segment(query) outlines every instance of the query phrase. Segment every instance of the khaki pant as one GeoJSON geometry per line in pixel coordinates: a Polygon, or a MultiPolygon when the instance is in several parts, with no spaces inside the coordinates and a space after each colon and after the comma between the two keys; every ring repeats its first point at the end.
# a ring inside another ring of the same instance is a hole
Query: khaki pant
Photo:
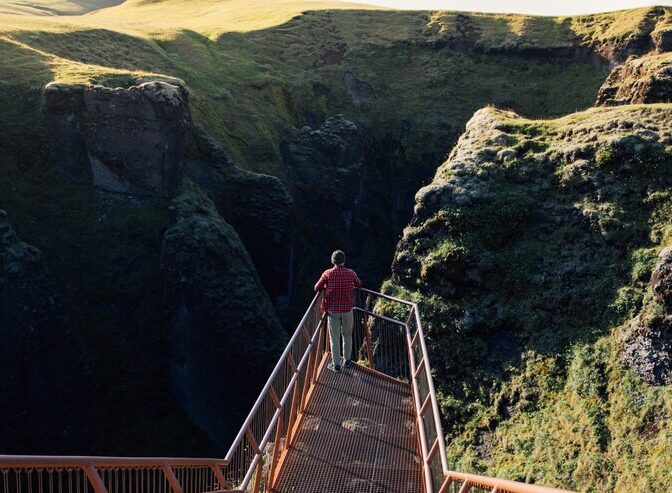
{"type": "Polygon", "coordinates": [[[353,311],[340,313],[328,312],[328,324],[332,357],[332,363],[341,365],[341,336],[343,340],[343,357],[346,359],[351,359],[352,348],[353,344],[353,311]]]}

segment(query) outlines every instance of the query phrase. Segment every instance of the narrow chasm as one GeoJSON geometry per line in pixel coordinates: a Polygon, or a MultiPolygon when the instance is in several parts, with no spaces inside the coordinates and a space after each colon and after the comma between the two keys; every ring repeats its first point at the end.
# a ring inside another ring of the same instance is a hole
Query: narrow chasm
{"type": "Polygon", "coordinates": [[[313,294],[311,288],[335,249],[342,249],[367,286],[415,300],[422,310],[447,438],[449,464],[455,469],[590,491],[649,490],[655,481],[638,473],[670,458],[669,385],[672,373],[670,331],[671,160],[670,9],[654,7],[632,11],[557,19],[443,12],[309,11],[274,26],[213,34],[187,29],[154,38],[89,27],[31,35],[19,29],[0,36],[0,47],[27,72],[0,61],[0,324],[0,368],[14,376],[0,383],[0,435],[12,441],[11,453],[68,453],[102,455],[223,456],[313,294]]]}

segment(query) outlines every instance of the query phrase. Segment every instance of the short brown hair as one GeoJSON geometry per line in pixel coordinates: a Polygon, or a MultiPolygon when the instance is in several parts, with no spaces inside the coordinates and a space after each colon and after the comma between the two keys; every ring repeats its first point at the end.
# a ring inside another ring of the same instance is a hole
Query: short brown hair
{"type": "Polygon", "coordinates": [[[340,250],[337,250],[332,253],[331,260],[333,264],[340,265],[344,264],[346,259],[346,256],[344,252],[340,250]]]}

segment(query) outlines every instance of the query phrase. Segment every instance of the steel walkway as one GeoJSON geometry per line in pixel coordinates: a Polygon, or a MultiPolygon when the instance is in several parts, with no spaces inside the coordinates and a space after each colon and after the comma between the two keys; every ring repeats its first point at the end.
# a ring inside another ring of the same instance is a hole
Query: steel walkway
{"type": "Polygon", "coordinates": [[[444,439],[428,354],[418,304],[360,288],[354,310],[354,359],[360,363],[336,374],[325,368],[330,356],[326,318],[321,309],[321,293],[314,297],[224,459],[97,457],[0,456],[0,493],[313,493],[562,493],[555,489],[448,470],[444,439]]]}
{"type": "Polygon", "coordinates": [[[382,376],[361,365],[353,365],[339,374],[326,370],[321,371],[312,397],[300,422],[294,445],[290,448],[283,464],[275,491],[280,493],[415,493],[422,491],[422,482],[410,388],[407,384],[382,376]]]}

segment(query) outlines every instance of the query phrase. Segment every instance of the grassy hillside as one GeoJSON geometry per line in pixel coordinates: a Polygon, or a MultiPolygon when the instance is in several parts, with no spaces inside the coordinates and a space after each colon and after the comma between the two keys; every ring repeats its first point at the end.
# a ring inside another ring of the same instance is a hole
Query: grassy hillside
{"type": "Polygon", "coordinates": [[[484,108],[475,115],[447,162],[439,168],[432,184],[418,192],[414,220],[406,230],[395,257],[390,291],[414,297],[424,308],[441,397],[441,406],[448,424],[449,459],[453,468],[587,491],[651,491],[671,480],[666,464],[672,447],[672,429],[669,421],[671,386],[651,387],[619,361],[621,325],[631,320],[650,296],[649,279],[659,251],[672,244],[672,174],[672,105],[663,104],[589,110],[554,120],[526,120],[513,113],[484,108]]]}
{"type": "MultiPolygon", "coordinates": [[[[430,177],[461,132],[462,126],[477,109],[488,104],[509,107],[529,116],[555,116],[590,106],[608,70],[605,64],[591,55],[592,48],[585,44],[591,29],[584,21],[601,19],[600,15],[575,19],[541,18],[526,16],[362,10],[358,8],[315,10],[296,15],[315,4],[296,2],[220,2],[169,0],[162,2],[132,2],[80,17],[48,17],[8,16],[0,29],[0,81],[0,128],[9,145],[23,138],[16,135],[38,129],[42,87],[51,80],[126,87],[140,77],[172,76],[183,79],[190,89],[193,118],[216,138],[234,163],[246,169],[277,175],[292,189],[292,180],[280,152],[280,144],[294,136],[297,129],[307,124],[316,127],[329,116],[341,113],[372,132],[371,160],[386,169],[394,169],[400,182],[397,204],[370,204],[375,210],[384,211],[375,241],[359,240],[362,250],[351,258],[365,262],[371,284],[380,281],[386,274],[397,235],[409,215],[413,192],[430,177]],[[363,90],[370,94],[361,101],[356,92],[363,90]],[[354,89],[344,82],[350,76],[354,89]]],[[[308,295],[303,284],[328,256],[326,250],[300,252],[307,276],[296,276],[299,299],[308,295]]],[[[648,21],[650,10],[642,9],[612,14],[637,26],[648,21]]],[[[303,231],[307,237],[320,232],[303,231]]]]}
{"type": "Polygon", "coordinates": [[[65,0],[44,0],[37,2],[33,2],[22,0],[4,0],[0,2],[0,14],[4,15],[8,14],[38,16],[79,15],[119,4],[121,0],[79,0],[75,1],[65,0]]]}
{"type": "MultiPolygon", "coordinates": [[[[146,453],[146,443],[154,444],[154,453],[174,454],[178,442],[182,453],[209,453],[207,439],[195,433],[173,402],[162,365],[133,366],[143,355],[127,349],[146,328],[160,335],[162,302],[159,243],[170,221],[165,200],[151,200],[130,211],[102,208],[92,190],[67,182],[47,166],[46,154],[59,152],[47,144],[41,109],[43,87],[53,81],[128,87],[145,78],[181,78],[189,89],[192,118],[222,146],[225,164],[278,176],[296,199],[295,178],[280,149],[306,125],[315,129],[337,113],[358,125],[366,137],[365,182],[373,185],[363,194],[371,221],[363,235],[346,239],[359,248],[349,257],[370,285],[387,278],[396,240],[412,211],[414,191],[429,181],[477,109],[490,105],[513,110],[531,120],[493,111],[482,113],[505,136],[485,143],[473,132],[480,165],[461,170],[441,167],[434,184],[464,175],[463,191],[480,192],[470,181],[490,173],[499,177],[481,197],[494,196],[495,202],[416,220],[407,234],[431,237],[405,247],[411,263],[408,279],[398,278],[395,287],[423,303],[432,339],[444,414],[449,427],[451,461],[456,467],[597,490],[650,465],[640,452],[627,455],[604,439],[606,428],[645,448],[644,442],[603,415],[619,394],[593,393],[593,379],[608,374],[615,389],[630,382],[615,363],[610,330],[630,316],[642,297],[644,273],[631,280],[630,269],[647,272],[650,254],[670,238],[666,220],[667,194],[653,194],[649,203],[639,195],[651,179],[658,185],[670,149],[664,147],[644,156],[655,169],[642,175],[608,175],[608,198],[589,197],[571,183],[583,170],[567,163],[596,157],[595,141],[607,146],[599,152],[605,166],[616,166],[607,139],[612,121],[627,121],[619,135],[643,124],[662,139],[668,138],[668,106],[632,107],[573,113],[591,106],[616,54],[650,49],[649,34],[670,26],[670,10],[649,8],[588,16],[558,18],[442,12],[398,12],[331,2],[169,0],[129,2],[82,16],[4,15],[0,30],[0,205],[23,240],[40,248],[69,305],[74,324],[99,357],[93,364],[102,383],[119,378],[120,363],[125,384],[107,397],[116,404],[109,428],[127,430],[98,445],[104,453],[146,453]],[[494,275],[487,289],[459,285],[467,267],[494,275]],[[547,425],[550,434],[537,442],[528,423],[547,425]],[[573,371],[590,387],[573,397],[573,371]],[[144,416],[164,416],[154,427],[142,427],[144,416]],[[451,220],[463,229],[464,243],[454,240],[451,220]],[[548,443],[559,440],[562,453],[550,456],[548,443]],[[507,406],[516,414],[509,419],[498,417],[507,406]],[[586,427],[569,431],[563,427],[576,421],[586,427]],[[565,413],[562,423],[552,422],[553,415],[565,413]],[[608,373],[583,369],[594,364],[608,373]],[[617,465],[609,469],[602,466],[609,459],[617,465]],[[611,186],[623,178],[622,191],[611,186]],[[492,366],[483,354],[495,354],[492,366]],[[142,399],[151,388],[153,399],[142,399]]],[[[297,210],[293,248],[295,309],[302,309],[314,276],[336,246],[317,242],[334,220],[331,209],[297,210]]],[[[210,196],[224,218],[243,192],[230,185],[210,196]]],[[[656,405],[665,392],[636,387],[656,405]]],[[[641,172],[642,156],[627,155],[629,165],[641,172]]],[[[162,351],[160,337],[146,345],[162,351]]]]}

